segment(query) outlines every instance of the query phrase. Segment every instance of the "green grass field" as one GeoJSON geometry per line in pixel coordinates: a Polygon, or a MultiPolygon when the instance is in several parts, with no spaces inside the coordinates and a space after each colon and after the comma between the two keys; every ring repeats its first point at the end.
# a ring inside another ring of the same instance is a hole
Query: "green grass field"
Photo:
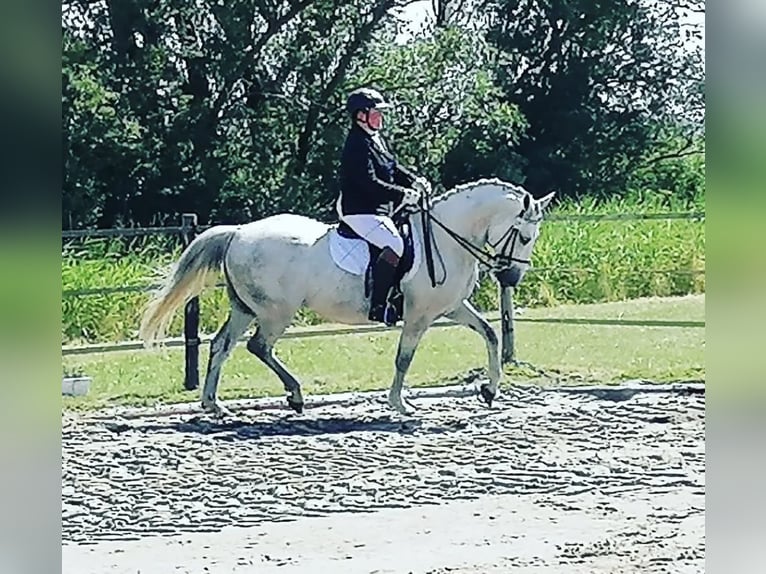
{"type": "MultiPolygon", "coordinates": [[[[518,321],[516,325],[516,356],[561,378],[566,382],[614,382],[627,379],[642,378],[661,382],[689,379],[705,379],[705,329],[700,327],[656,327],[538,324],[518,321]]],[[[277,354],[301,381],[306,394],[385,389],[391,382],[398,330],[379,333],[326,336],[281,340],[276,347],[277,354]]],[[[115,405],[145,405],[198,400],[199,391],[183,391],[183,349],[161,349],[63,357],[64,371],[80,370],[94,379],[89,395],[81,398],[63,397],[64,409],[90,409],[115,405]]],[[[457,379],[468,371],[486,366],[486,350],[480,336],[462,327],[445,327],[429,330],[419,347],[408,376],[408,384],[413,387],[441,385],[457,379]]],[[[705,321],[705,295],[690,295],[681,297],[638,299],[620,302],[527,309],[519,317],[595,318],[629,320],[705,321]]],[[[276,377],[240,344],[224,367],[219,393],[221,399],[282,395],[284,390],[276,377]]],[[[533,375],[525,370],[508,370],[502,384],[528,379],[533,375]]],[[[200,359],[201,377],[204,377],[208,348],[205,344],[200,359]]]]}

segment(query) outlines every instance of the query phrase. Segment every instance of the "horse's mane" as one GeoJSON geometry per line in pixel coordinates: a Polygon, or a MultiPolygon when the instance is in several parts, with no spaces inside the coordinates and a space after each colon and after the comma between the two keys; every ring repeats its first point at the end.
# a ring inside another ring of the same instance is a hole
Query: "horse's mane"
{"type": "Polygon", "coordinates": [[[433,204],[440,203],[455,195],[457,195],[480,186],[489,185],[493,185],[501,187],[506,190],[516,193],[518,198],[523,199],[524,196],[530,194],[524,188],[498,178],[482,178],[475,181],[459,184],[437,196],[433,200],[433,204]]]}

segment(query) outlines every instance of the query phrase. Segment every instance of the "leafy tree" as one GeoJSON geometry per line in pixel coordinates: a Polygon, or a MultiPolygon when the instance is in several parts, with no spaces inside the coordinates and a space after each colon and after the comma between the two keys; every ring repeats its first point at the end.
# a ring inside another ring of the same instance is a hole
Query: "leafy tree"
{"type": "Polygon", "coordinates": [[[696,194],[704,178],[699,155],[704,143],[704,72],[699,52],[681,50],[683,35],[699,32],[678,19],[681,9],[703,9],[697,0],[617,0],[610,2],[575,0],[434,0],[434,18],[426,35],[398,45],[398,11],[413,0],[229,0],[65,0],[63,4],[64,227],[175,224],[181,212],[196,211],[203,223],[247,221],[285,210],[333,220],[338,157],[348,124],[342,106],[349,90],[361,84],[375,85],[393,99],[397,108],[389,117],[387,133],[399,157],[443,186],[492,175],[525,183],[534,193],[557,189],[569,195],[602,194],[643,186],[670,193],[696,194]]]}
{"type": "Polygon", "coordinates": [[[119,94],[105,86],[95,63],[88,58],[88,46],[65,33],[62,89],[63,105],[64,188],[63,203],[64,225],[72,228],[96,224],[102,216],[109,198],[122,193],[117,183],[130,179],[132,170],[129,164],[139,163],[142,155],[140,143],[140,128],[135,119],[130,117],[119,94]],[[114,162],[115,158],[121,158],[122,162],[114,162]]]}
{"type": "Polygon", "coordinates": [[[492,152],[488,140],[494,143],[504,139],[509,146],[516,142],[525,124],[516,106],[502,101],[488,70],[488,48],[481,38],[455,27],[438,28],[433,35],[402,46],[379,45],[373,53],[374,65],[369,65],[351,80],[356,84],[376,84],[391,95],[396,104],[387,132],[401,159],[417,168],[432,180],[447,187],[473,177],[469,166],[492,152]],[[470,142],[470,151],[462,148],[455,150],[463,142],[470,142]]]}
{"type": "MultiPolygon", "coordinates": [[[[97,225],[162,222],[184,211],[197,211],[203,220],[227,218],[245,220],[288,208],[305,212],[313,209],[316,187],[295,184],[309,182],[307,167],[316,148],[321,142],[322,105],[335,94],[353,60],[363,53],[378,26],[398,4],[397,0],[341,2],[337,0],[294,1],[236,0],[225,4],[210,0],[125,0],[100,3],[72,0],[64,3],[65,63],[77,44],[83,46],[94,82],[112,97],[121,117],[130,118],[133,132],[138,131],[137,157],[123,155],[120,150],[91,141],[100,151],[99,157],[79,155],[82,173],[98,174],[101,208],[97,225]]],[[[65,94],[65,108],[76,110],[87,96],[81,89],[65,94]]],[[[72,118],[68,129],[76,131],[88,123],[91,112],[72,118]]],[[[69,179],[64,195],[74,198],[78,183],[69,179]]],[[[66,130],[65,141],[80,137],[66,130]]]]}
{"type": "Polygon", "coordinates": [[[646,161],[646,153],[676,139],[667,134],[699,132],[704,106],[702,99],[703,78],[699,51],[684,50],[685,33],[690,38],[699,31],[681,21],[685,11],[705,9],[701,1],[567,0],[487,0],[484,4],[488,41],[498,49],[494,71],[508,101],[517,105],[530,125],[516,150],[528,161],[524,173],[527,187],[539,194],[555,188],[565,195],[604,194],[617,192],[626,186],[632,172],[646,161]]]}

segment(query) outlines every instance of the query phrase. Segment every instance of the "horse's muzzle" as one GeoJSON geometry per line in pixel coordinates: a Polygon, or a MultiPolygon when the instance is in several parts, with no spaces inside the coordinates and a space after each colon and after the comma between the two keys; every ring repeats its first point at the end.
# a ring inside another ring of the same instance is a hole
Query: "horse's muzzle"
{"type": "Polygon", "coordinates": [[[512,266],[512,267],[496,272],[496,277],[502,287],[516,287],[522,279],[523,274],[518,266],[512,266]]]}

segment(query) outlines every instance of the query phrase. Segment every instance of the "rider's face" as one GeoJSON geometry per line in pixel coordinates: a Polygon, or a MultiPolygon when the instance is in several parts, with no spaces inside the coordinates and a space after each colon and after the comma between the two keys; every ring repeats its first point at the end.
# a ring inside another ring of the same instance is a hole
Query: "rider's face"
{"type": "Polygon", "coordinates": [[[371,109],[368,114],[368,123],[370,127],[377,130],[382,128],[383,122],[383,115],[381,111],[376,109],[371,109]]]}
{"type": "MultiPolygon", "coordinates": [[[[372,109],[367,112],[366,117],[366,122],[369,127],[374,130],[378,130],[382,128],[383,122],[383,115],[381,111],[376,109],[372,109]]],[[[363,121],[365,121],[365,117],[363,113],[359,113],[359,118],[363,121]]]]}

